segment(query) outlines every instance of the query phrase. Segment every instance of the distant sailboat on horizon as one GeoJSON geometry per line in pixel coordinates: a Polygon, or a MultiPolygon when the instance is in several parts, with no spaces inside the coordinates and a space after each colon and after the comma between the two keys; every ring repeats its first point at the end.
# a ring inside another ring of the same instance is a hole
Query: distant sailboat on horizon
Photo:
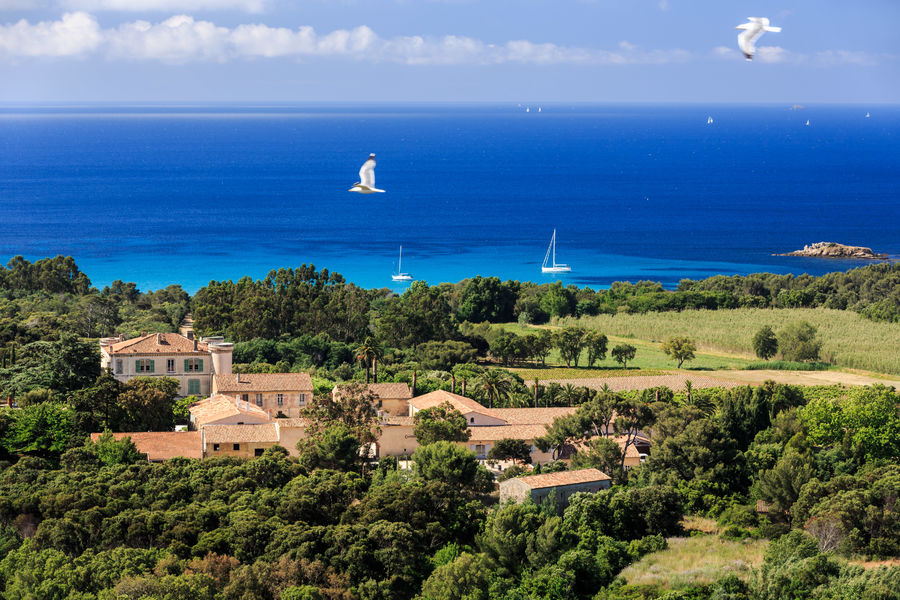
{"type": "Polygon", "coordinates": [[[810,125],[810,121],[808,119],[805,124],[805,126],[809,126],[810,125]]]}
{"type": "Polygon", "coordinates": [[[568,264],[558,264],[556,261],[556,229],[554,229],[550,244],[542,264],[542,273],[555,273],[570,272],[571,268],[568,264]],[[552,256],[552,262],[551,266],[548,266],[548,261],[550,261],[552,256]]]}
{"type": "Polygon", "coordinates": [[[708,126],[709,124],[713,124],[714,120],[713,119],[711,116],[708,116],[707,122],[708,126]]]}
{"type": "Polygon", "coordinates": [[[412,281],[413,277],[411,274],[402,272],[402,246],[401,244],[399,253],[398,264],[398,272],[392,275],[392,280],[397,282],[408,281],[412,281]]]}
{"type": "Polygon", "coordinates": [[[865,118],[870,118],[870,114],[868,111],[865,116],[865,118]]]}

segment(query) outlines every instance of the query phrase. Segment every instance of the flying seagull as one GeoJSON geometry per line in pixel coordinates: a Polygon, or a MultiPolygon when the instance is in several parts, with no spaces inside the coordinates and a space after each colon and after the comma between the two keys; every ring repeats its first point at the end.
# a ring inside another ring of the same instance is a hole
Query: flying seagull
{"type": "Polygon", "coordinates": [[[374,171],[376,164],[375,155],[373,152],[364,163],[359,172],[360,181],[355,183],[348,191],[369,194],[367,193],[384,192],[385,190],[375,188],[375,176],[374,171]]]}
{"type": "Polygon", "coordinates": [[[738,44],[747,61],[751,61],[756,51],[754,43],[764,32],[781,32],[781,28],[770,26],[768,18],[749,17],[748,22],[737,26],[736,29],[744,30],[738,36],[738,44]]]}

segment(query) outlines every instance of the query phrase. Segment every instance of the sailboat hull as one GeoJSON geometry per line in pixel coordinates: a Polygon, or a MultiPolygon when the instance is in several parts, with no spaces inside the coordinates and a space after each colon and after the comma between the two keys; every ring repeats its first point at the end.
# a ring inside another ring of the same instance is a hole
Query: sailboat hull
{"type": "Polygon", "coordinates": [[[392,280],[395,281],[411,281],[413,280],[413,276],[409,274],[399,274],[395,275],[392,275],[392,280]]]}
{"type": "Polygon", "coordinates": [[[558,273],[569,272],[572,270],[570,266],[566,265],[557,265],[550,267],[542,267],[542,273],[558,273]]]}

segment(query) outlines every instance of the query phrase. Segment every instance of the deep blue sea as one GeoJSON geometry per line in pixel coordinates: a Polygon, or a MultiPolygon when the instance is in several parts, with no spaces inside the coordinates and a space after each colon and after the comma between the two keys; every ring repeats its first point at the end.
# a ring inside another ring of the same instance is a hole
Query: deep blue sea
{"type": "Polygon", "coordinates": [[[180,282],[191,293],[212,279],[262,277],[273,268],[313,263],[366,287],[396,287],[390,279],[402,243],[404,270],[433,284],[479,275],[604,287],[617,280],[657,280],[672,288],[680,279],[758,272],[821,274],[866,263],[771,256],[817,241],[838,241],[900,256],[900,106],[812,106],[796,111],[783,106],[547,105],[499,105],[165,106],[0,107],[0,262],[20,253],[30,259],[71,254],[97,287],[118,279],[137,282],[142,291],[180,282]],[[377,152],[376,184],[388,192],[363,196],[347,192],[368,153],[377,152]],[[541,275],[540,267],[554,228],[558,231],[558,260],[574,267],[566,276],[541,275]]]}

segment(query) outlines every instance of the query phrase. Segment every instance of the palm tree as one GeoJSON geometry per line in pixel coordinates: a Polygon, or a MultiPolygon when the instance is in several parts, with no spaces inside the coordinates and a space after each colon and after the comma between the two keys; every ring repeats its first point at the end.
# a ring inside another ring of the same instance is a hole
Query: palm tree
{"type": "Polygon", "coordinates": [[[366,384],[370,384],[370,362],[374,363],[376,354],[375,348],[377,344],[371,337],[367,337],[364,341],[355,351],[356,355],[356,359],[360,361],[364,364],[366,372],[366,384]]]}
{"type": "Polygon", "coordinates": [[[509,398],[511,387],[511,383],[508,377],[501,371],[497,369],[492,369],[482,374],[476,381],[474,388],[474,393],[478,398],[489,401],[489,408],[492,408],[495,402],[498,403],[502,400],[509,398]]]}
{"type": "Polygon", "coordinates": [[[573,385],[570,383],[565,385],[560,394],[562,398],[566,403],[567,406],[571,407],[574,401],[578,400],[581,396],[580,391],[573,385]]]}

